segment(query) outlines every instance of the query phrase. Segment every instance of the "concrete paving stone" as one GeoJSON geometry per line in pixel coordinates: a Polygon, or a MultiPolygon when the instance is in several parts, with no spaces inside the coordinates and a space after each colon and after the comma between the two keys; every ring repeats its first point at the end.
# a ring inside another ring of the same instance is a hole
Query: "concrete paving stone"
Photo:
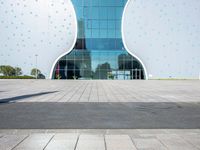
{"type": "Polygon", "coordinates": [[[98,134],[96,135],[101,134],[105,134],[107,133],[107,129],[49,129],[45,131],[47,132],[45,133],[63,133],[78,134],[87,134],[94,135],[98,134]]]}
{"type": "Polygon", "coordinates": [[[88,82],[84,83],[80,86],[77,87],[76,92],[76,93],[72,95],[72,97],[67,101],[72,102],[79,102],[81,97],[82,97],[83,94],[85,89],[86,88],[88,83],[86,83],[88,82]]]}
{"type": "Polygon", "coordinates": [[[25,139],[28,135],[4,135],[4,136],[0,138],[0,150],[10,150],[12,149],[25,139]]]}
{"type": "Polygon", "coordinates": [[[136,150],[136,148],[133,143],[131,139],[128,135],[105,135],[105,139],[107,150],[136,150]]]}
{"type": "Polygon", "coordinates": [[[197,148],[200,149],[200,134],[198,133],[190,133],[192,134],[188,134],[180,135],[183,139],[191,144],[197,148]]]}
{"type": "Polygon", "coordinates": [[[175,134],[159,134],[161,135],[157,135],[157,139],[159,139],[168,149],[173,150],[197,150],[197,148],[195,146],[184,140],[185,139],[175,134]]]}
{"type": "Polygon", "coordinates": [[[60,100],[65,94],[71,92],[72,91],[74,87],[69,85],[61,85],[63,86],[58,86],[54,89],[51,90],[54,91],[52,90],[57,91],[54,95],[53,97],[53,95],[49,98],[47,98],[43,97],[45,98],[44,101],[48,102],[49,101],[56,102],[60,100]]]}
{"type": "Polygon", "coordinates": [[[45,150],[74,150],[77,142],[78,136],[77,134],[70,134],[64,133],[66,134],[58,133],[60,134],[56,134],[46,147],[45,150]]]}
{"type": "Polygon", "coordinates": [[[156,138],[156,135],[158,134],[140,134],[136,137],[132,136],[132,138],[140,138],[147,139],[152,138],[156,138]]]}
{"type": "Polygon", "coordinates": [[[193,134],[199,133],[200,135],[200,129],[184,129],[184,132],[181,131],[183,130],[177,129],[164,129],[165,132],[171,134],[191,134],[195,133],[193,134]]]}
{"type": "Polygon", "coordinates": [[[53,134],[31,134],[31,136],[30,134],[28,138],[27,138],[21,143],[16,147],[15,146],[14,150],[42,150],[46,147],[48,143],[51,139],[53,136],[53,134]]]}
{"type": "MultiPolygon", "coordinates": [[[[71,102],[71,100],[73,97],[74,96],[75,96],[78,90],[86,87],[88,83],[87,82],[87,81],[84,83],[77,84],[76,82],[76,84],[72,86],[71,90],[64,95],[58,102],[71,102]]],[[[70,87],[69,85],[68,88],[70,87]]]]}
{"type": "Polygon", "coordinates": [[[105,150],[105,146],[104,139],[103,135],[80,135],[77,145],[76,150],[105,150]]]}
{"type": "Polygon", "coordinates": [[[161,150],[167,150],[167,148],[158,140],[154,138],[145,138],[147,139],[141,138],[133,138],[134,143],[138,149],[146,149],[161,150]]]}
{"type": "Polygon", "coordinates": [[[92,86],[88,85],[84,88],[86,89],[84,90],[82,95],[79,100],[79,102],[89,102],[89,100],[91,92],[91,87],[92,86]]]}
{"type": "Polygon", "coordinates": [[[6,130],[8,129],[4,130],[6,129],[0,129],[0,134],[3,135],[11,135],[16,134],[18,130],[16,129],[12,129],[6,130]]]}
{"type": "Polygon", "coordinates": [[[119,135],[123,134],[130,135],[135,135],[139,136],[139,130],[137,129],[113,129],[111,130],[106,130],[106,134],[111,135],[119,135]]]}
{"type": "Polygon", "coordinates": [[[107,130],[105,129],[85,129],[81,130],[77,130],[78,135],[79,134],[83,134],[84,136],[84,134],[89,135],[87,134],[92,135],[103,135],[107,133],[107,130]]]}
{"type": "Polygon", "coordinates": [[[99,100],[98,96],[98,92],[97,88],[94,87],[97,86],[93,84],[91,93],[89,98],[89,102],[98,102],[99,100]]]}
{"type": "MultiPolygon", "coordinates": [[[[155,134],[153,135],[158,134],[162,134],[163,132],[163,134],[167,133],[167,129],[158,129],[160,130],[156,129],[139,129],[137,130],[139,134],[144,134],[142,135],[147,134],[155,134]]],[[[170,130],[171,130],[171,129],[170,128],[170,130]]]]}
{"type": "Polygon", "coordinates": [[[76,93],[76,95],[75,93],[69,101],[72,102],[79,102],[80,99],[83,93],[83,89],[81,87],[76,93]]]}

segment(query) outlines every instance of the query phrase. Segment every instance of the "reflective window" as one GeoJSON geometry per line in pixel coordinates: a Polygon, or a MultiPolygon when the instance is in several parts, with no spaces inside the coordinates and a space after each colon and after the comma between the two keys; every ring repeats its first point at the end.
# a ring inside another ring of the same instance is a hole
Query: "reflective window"
{"type": "Polygon", "coordinates": [[[72,0],[76,11],[78,26],[78,38],[73,50],[68,54],[60,59],[57,63],[54,70],[54,79],[114,79],[118,80],[137,79],[144,79],[144,72],[141,64],[124,49],[123,43],[121,37],[121,21],[123,10],[127,0],[72,0]]]}

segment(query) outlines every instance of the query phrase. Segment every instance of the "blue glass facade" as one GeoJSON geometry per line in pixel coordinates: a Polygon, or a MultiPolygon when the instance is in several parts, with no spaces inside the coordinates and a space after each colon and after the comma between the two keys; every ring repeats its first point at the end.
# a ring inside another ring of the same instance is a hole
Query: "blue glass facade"
{"type": "Polygon", "coordinates": [[[141,65],[138,60],[130,55],[125,49],[122,41],[121,30],[121,22],[123,10],[127,0],[72,0],[76,13],[77,17],[78,27],[78,32],[77,41],[74,48],[71,52],[60,59],[54,69],[54,73],[53,78],[56,79],[124,79],[144,79],[144,71],[141,65]]]}

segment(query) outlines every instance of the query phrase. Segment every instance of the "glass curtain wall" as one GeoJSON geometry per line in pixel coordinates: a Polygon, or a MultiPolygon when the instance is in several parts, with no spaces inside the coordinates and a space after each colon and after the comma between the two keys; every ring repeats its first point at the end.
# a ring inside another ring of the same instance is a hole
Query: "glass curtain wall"
{"type": "Polygon", "coordinates": [[[61,58],[57,63],[54,69],[53,79],[115,79],[117,80],[144,79],[144,71],[142,66],[137,59],[131,56],[125,49],[122,41],[121,30],[121,22],[123,10],[127,0],[72,0],[76,13],[77,17],[78,27],[78,34],[77,41],[75,45],[73,50],[68,54],[61,58]]]}

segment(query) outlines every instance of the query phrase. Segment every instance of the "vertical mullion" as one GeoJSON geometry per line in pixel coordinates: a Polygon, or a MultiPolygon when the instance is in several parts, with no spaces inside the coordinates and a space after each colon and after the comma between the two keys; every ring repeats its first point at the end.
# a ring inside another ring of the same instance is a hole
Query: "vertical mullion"
{"type": "Polygon", "coordinates": [[[106,38],[108,38],[108,31],[109,33],[108,28],[108,7],[103,6],[106,8],[106,15],[107,27],[107,31],[106,38]]]}
{"type": "Polygon", "coordinates": [[[115,50],[117,48],[116,44],[117,46],[117,42],[116,31],[117,33],[116,24],[116,19],[117,15],[116,17],[117,11],[116,7],[114,7],[114,12],[115,10],[114,14],[115,15],[114,18],[115,25],[114,23],[115,27],[114,30],[115,28],[115,50]]]}

